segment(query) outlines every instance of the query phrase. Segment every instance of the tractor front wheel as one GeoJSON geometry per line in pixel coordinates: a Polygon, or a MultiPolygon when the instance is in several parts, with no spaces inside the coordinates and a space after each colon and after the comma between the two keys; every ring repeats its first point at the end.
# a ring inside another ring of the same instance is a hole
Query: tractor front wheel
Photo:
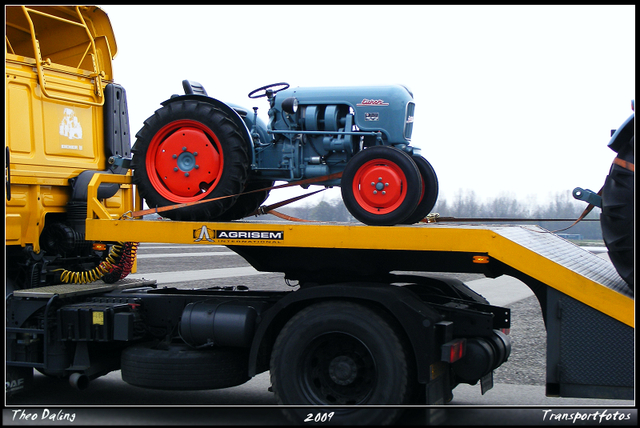
{"type": "Polygon", "coordinates": [[[430,163],[423,156],[414,156],[413,159],[417,166],[420,172],[422,180],[422,189],[420,201],[415,211],[402,223],[407,224],[413,224],[418,222],[425,218],[431,211],[435,205],[439,190],[439,186],[436,173],[430,163]]]}
{"type": "Polygon", "coordinates": [[[389,146],[375,146],[360,151],[350,160],[345,169],[341,181],[341,188],[343,200],[350,213],[358,220],[366,224],[382,226],[402,223],[412,215],[418,206],[422,193],[422,181],[421,174],[414,160],[405,152],[389,146]]]}

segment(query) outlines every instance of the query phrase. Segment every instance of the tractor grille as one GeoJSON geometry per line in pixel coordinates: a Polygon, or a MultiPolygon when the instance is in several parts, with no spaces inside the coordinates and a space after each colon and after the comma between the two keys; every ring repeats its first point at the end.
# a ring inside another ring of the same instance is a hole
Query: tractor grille
{"type": "Polygon", "coordinates": [[[405,119],[404,136],[405,140],[410,140],[412,134],[414,117],[415,103],[411,102],[407,103],[405,119]]]}

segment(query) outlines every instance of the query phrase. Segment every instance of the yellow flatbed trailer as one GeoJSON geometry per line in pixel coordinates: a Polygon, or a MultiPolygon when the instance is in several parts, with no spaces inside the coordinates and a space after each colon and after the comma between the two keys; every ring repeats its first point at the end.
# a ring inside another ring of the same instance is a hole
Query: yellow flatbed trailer
{"type": "Polygon", "coordinates": [[[380,227],[339,223],[241,221],[217,223],[112,218],[94,195],[101,180],[128,184],[131,177],[96,175],[89,187],[88,217],[86,224],[87,239],[229,246],[259,270],[285,273],[288,278],[322,282],[351,277],[368,278],[393,271],[454,272],[483,273],[490,278],[505,274],[518,278],[530,287],[540,302],[548,333],[547,358],[547,394],[559,396],[633,398],[635,304],[632,292],[610,262],[542,228],[526,225],[481,225],[424,223],[415,225],[380,227]]]}

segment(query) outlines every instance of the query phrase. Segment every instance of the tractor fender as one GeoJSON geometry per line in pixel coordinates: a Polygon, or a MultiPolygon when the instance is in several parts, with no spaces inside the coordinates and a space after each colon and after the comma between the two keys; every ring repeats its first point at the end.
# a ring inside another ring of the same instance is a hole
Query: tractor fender
{"type": "Polygon", "coordinates": [[[253,142],[251,137],[251,133],[246,124],[236,110],[227,104],[214,98],[202,95],[192,94],[187,95],[174,95],[169,99],[161,103],[162,107],[168,105],[174,102],[186,100],[196,100],[208,103],[225,112],[236,124],[240,130],[243,138],[247,145],[247,150],[253,159],[254,147],[253,142]]]}
{"type": "Polygon", "coordinates": [[[423,302],[412,292],[401,287],[367,283],[340,283],[300,289],[279,300],[274,306],[261,314],[261,319],[252,341],[249,359],[249,373],[250,377],[269,369],[269,362],[272,347],[279,332],[289,319],[298,312],[309,305],[323,301],[332,300],[353,301],[383,310],[392,317],[399,326],[410,344],[416,361],[418,381],[422,383],[428,382],[430,370],[429,365],[434,353],[438,354],[439,349],[435,349],[436,324],[444,317],[423,302]]]}
{"type": "Polygon", "coordinates": [[[608,145],[610,149],[617,153],[625,146],[634,134],[634,114],[632,114],[613,134],[608,145]]]}

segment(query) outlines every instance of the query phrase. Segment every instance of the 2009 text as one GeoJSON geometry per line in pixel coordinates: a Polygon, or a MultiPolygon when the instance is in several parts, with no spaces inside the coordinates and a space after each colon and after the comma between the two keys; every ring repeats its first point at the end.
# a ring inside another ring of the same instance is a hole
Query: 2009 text
{"type": "Polygon", "coordinates": [[[316,414],[310,413],[309,413],[305,419],[304,422],[321,422],[319,423],[331,421],[329,420],[334,416],[334,412],[327,413],[325,412],[320,412],[316,414]]]}

